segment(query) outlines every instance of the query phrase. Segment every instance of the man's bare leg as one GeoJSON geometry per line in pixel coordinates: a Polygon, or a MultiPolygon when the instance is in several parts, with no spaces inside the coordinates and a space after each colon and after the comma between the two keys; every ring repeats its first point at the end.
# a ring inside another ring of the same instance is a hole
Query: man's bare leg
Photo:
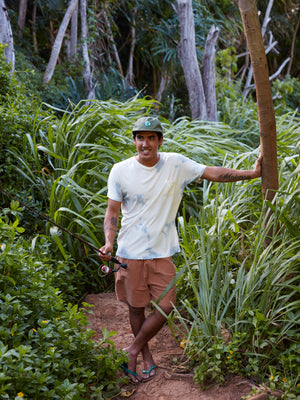
{"type": "MultiPolygon", "coordinates": [[[[144,362],[144,369],[147,370],[154,364],[153,358],[148,346],[148,342],[162,327],[166,321],[166,319],[157,309],[146,318],[145,319],[144,308],[129,307],[129,313],[132,330],[135,336],[134,342],[128,347],[124,350],[128,352],[129,361],[128,365],[128,369],[135,372],[136,370],[137,357],[140,351],[142,351],[144,362]]],[[[165,307],[161,309],[165,312],[167,316],[171,311],[173,307],[165,307]]]]}
{"type": "MultiPolygon", "coordinates": [[[[129,315],[132,331],[135,337],[137,336],[145,320],[145,309],[143,308],[138,308],[129,306],[129,315]]],[[[148,343],[146,343],[143,347],[141,351],[143,356],[144,364],[144,368],[145,370],[149,370],[154,363],[154,361],[151,353],[149,349],[148,343]]]]}

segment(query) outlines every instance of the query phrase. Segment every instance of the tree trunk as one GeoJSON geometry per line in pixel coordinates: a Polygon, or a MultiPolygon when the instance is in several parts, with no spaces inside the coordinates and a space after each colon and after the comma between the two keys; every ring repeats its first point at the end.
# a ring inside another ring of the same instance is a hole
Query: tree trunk
{"type": "MultiPolygon", "coordinates": [[[[262,36],[262,40],[264,40],[264,37],[266,33],[267,26],[270,21],[270,16],[271,10],[273,6],[273,1],[275,0],[269,0],[263,23],[261,29],[262,36]]],[[[251,88],[251,84],[253,76],[253,72],[252,65],[250,65],[247,78],[243,92],[243,96],[245,100],[246,99],[249,93],[251,88]]]]}
{"type": "Polygon", "coordinates": [[[77,47],[78,27],[78,2],[77,4],[72,15],[71,22],[71,31],[70,50],[69,55],[71,59],[76,55],[77,51],[77,47]]]}
{"type": "Polygon", "coordinates": [[[22,38],[25,25],[27,9],[27,0],[20,0],[19,6],[18,21],[19,32],[18,34],[20,38],[22,38]]]}
{"type": "Polygon", "coordinates": [[[87,42],[88,36],[87,13],[87,4],[86,0],[81,0],[81,5],[80,9],[81,19],[82,49],[83,57],[84,64],[83,77],[84,82],[87,93],[87,98],[91,100],[91,99],[95,99],[95,87],[93,84],[93,74],[90,62],[88,51],[88,47],[87,42]]]}
{"type": "Polygon", "coordinates": [[[129,57],[128,66],[125,79],[125,86],[126,88],[133,87],[135,86],[133,68],[133,61],[135,48],[136,40],[136,27],[135,29],[136,23],[136,18],[137,10],[136,7],[133,11],[132,16],[133,19],[131,27],[131,37],[130,52],[129,57]]]}
{"type": "Polygon", "coordinates": [[[160,85],[158,91],[156,95],[156,100],[159,102],[161,102],[163,93],[166,87],[168,86],[170,79],[168,75],[166,70],[164,69],[163,68],[161,74],[160,85]]]}
{"type": "Polygon", "coordinates": [[[263,198],[272,201],[278,188],[277,148],[276,139],[276,128],[275,115],[272,98],[268,67],[260,25],[256,4],[256,0],[239,0],[239,7],[242,18],[245,33],[248,47],[252,64],[254,80],[255,84],[258,109],[259,125],[260,129],[261,151],[263,156],[262,165],[262,184],[263,198]]]}
{"type": "Polygon", "coordinates": [[[195,40],[195,32],[192,5],[192,0],[178,0],[178,15],[180,23],[181,37],[178,48],[182,66],[189,95],[189,100],[192,119],[207,120],[207,111],[204,90],[200,71],[197,58],[195,40]]]}
{"type": "Polygon", "coordinates": [[[112,28],[111,30],[111,25],[109,19],[105,10],[103,10],[103,14],[105,21],[105,22],[107,29],[108,34],[108,38],[112,47],[114,57],[118,67],[118,69],[122,78],[124,77],[124,75],[121,63],[118,52],[113,35],[112,28]]]}
{"type": "Polygon", "coordinates": [[[34,51],[37,55],[38,53],[38,45],[36,33],[36,24],[37,6],[37,2],[34,2],[32,14],[32,29],[33,43],[34,51]]]}
{"type": "Polygon", "coordinates": [[[61,24],[58,31],[52,50],[49,62],[46,68],[43,79],[43,83],[48,83],[51,79],[53,75],[58,58],[66,30],[67,28],[73,13],[75,9],[78,4],[78,0],[72,0],[69,4],[68,8],[61,24]]]}
{"type": "Polygon", "coordinates": [[[202,64],[202,73],[205,98],[207,110],[207,120],[212,121],[217,121],[217,105],[216,96],[215,81],[216,77],[215,68],[215,48],[216,42],[218,38],[219,33],[219,29],[214,26],[212,26],[210,30],[206,41],[202,64]]]}
{"type": "Polygon", "coordinates": [[[131,33],[130,54],[129,52],[128,66],[125,78],[125,86],[128,90],[129,87],[134,87],[135,85],[134,81],[133,64],[133,59],[136,41],[136,31],[135,27],[136,23],[136,18],[137,10],[135,7],[132,13],[131,33]]]}
{"type": "Polygon", "coordinates": [[[4,53],[7,60],[7,62],[11,64],[12,71],[14,71],[15,65],[15,56],[14,49],[13,36],[12,32],[9,18],[5,4],[5,0],[0,0],[0,43],[9,45],[5,48],[4,53]]]}

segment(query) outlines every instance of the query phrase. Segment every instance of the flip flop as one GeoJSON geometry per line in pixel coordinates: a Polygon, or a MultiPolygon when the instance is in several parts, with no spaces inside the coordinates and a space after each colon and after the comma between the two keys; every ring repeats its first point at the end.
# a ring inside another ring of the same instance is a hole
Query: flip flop
{"type": "Polygon", "coordinates": [[[143,370],[142,373],[144,374],[148,374],[148,377],[147,378],[143,378],[142,381],[145,382],[146,382],[152,379],[156,376],[156,365],[154,364],[148,369],[150,370],[143,370]],[[151,371],[154,370],[154,374],[151,375],[151,371]]]}
{"type": "Polygon", "coordinates": [[[124,363],[120,365],[125,374],[129,379],[130,383],[135,384],[137,384],[141,382],[142,381],[138,378],[138,374],[137,373],[132,371],[128,369],[128,365],[125,361],[124,363]],[[129,375],[132,375],[136,380],[136,381],[132,379],[129,375]]]}

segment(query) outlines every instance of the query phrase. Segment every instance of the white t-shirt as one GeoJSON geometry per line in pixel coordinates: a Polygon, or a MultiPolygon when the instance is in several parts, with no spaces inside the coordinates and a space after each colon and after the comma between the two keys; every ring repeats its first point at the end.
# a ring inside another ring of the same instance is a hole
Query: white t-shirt
{"type": "Polygon", "coordinates": [[[121,202],[122,220],[117,242],[118,242],[117,256],[129,259],[149,259],[167,257],[171,256],[180,250],[175,221],[177,211],[180,204],[185,186],[193,180],[200,180],[206,166],[197,163],[180,154],[172,153],[159,153],[160,159],[154,167],[147,167],[138,162],[136,157],[132,157],[113,166],[108,179],[108,197],[113,200],[121,202]]]}

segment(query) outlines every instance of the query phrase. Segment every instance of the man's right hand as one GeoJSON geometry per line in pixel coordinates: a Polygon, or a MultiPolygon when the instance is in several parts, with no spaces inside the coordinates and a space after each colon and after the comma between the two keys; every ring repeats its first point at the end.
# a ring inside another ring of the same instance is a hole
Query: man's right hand
{"type": "Polygon", "coordinates": [[[104,228],[105,244],[99,251],[99,257],[104,261],[110,261],[113,250],[113,245],[116,234],[118,228],[119,212],[120,214],[121,203],[113,200],[109,198],[104,220],[104,228]]]}
{"type": "Polygon", "coordinates": [[[101,247],[99,251],[99,257],[104,261],[110,261],[113,250],[113,246],[109,245],[105,245],[101,247]]]}

